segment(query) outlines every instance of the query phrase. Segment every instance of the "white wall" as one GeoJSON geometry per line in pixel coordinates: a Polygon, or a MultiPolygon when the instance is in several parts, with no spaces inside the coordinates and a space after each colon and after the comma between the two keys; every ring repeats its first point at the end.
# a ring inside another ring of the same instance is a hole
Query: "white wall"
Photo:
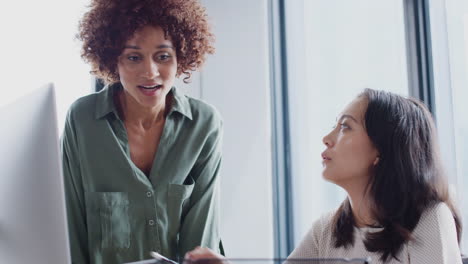
{"type": "Polygon", "coordinates": [[[12,102],[21,96],[50,82],[54,82],[56,86],[59,126],[60,130],[63,125],[66,112],[70,104],[77,98],[91,92],[91,78],[89,74],[90,68],[81,60],[79,42],[75,40],[78,22],[88,1],[84,0],[65,1],[57,0],[44,0],[40,1],[10,1],[3,3],[0,9],[0,29],[1,35],[0,48],[2,55],[0,62],[0,69],[2,96],[0,96],[0,105],[12,102]]]}
{"type": "Polygon", "coordinates": [[[273,233],[271,164],[270,103],[267,0],[202,0],[210,17],[216,37],[216,54],[210,57],[200,76],[200,96],[206,101],[216,106],[224,118],[224,152],[222,168],[221,190],[222,208],[221,230],[226,253],[230,257],[273,257],[273,233]]]}

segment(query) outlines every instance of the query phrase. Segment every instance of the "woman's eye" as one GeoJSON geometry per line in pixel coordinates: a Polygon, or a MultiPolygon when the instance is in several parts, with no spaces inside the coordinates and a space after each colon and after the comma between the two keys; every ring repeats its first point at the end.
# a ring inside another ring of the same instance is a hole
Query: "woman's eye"
{"type": "Polygon", "coordinates": [[[345,123],[341,123],[339,124],[341,129],[347,129],[350,127],[345,123]]]}
{"type": "Polygon", "coordinates": [[[127,56],[127,59],[131,61],[137,61],[141,58],[139,56],[133,55],[129,55],[131,56],[127,56]]]}
{"type": "Polygon", "coordinates": [[[170,59],[171,56],[168,54],[163,54],[158,56],[158,60],[162,61],[166,61],[170,59]]]}

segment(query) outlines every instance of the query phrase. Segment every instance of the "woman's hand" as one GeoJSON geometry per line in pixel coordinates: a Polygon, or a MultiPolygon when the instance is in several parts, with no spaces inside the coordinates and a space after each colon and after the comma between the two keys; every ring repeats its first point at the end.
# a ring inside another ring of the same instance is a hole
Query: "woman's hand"
{"type": "Polygon", "coordinates": [[[221,255],[208,248],[196,247],[195,249],[191,251],[186,253],[184,263],[187,264],[191,264],[195,263],[200,264],[222,264],[226,261],[224,257],[221,255]]]}

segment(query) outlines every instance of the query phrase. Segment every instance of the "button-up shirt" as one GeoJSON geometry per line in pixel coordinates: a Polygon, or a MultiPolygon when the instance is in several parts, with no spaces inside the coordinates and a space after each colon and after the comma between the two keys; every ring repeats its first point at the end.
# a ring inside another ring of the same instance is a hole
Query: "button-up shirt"
{"type": "Polygon", "coordinates": [[[199,245],[218,250],[220,245],[218,200],[218,176],[221,160],[222,120],[215,108],[201,101],[184,95],[174,87],[171,91],[174,99],[170,110],[167,115],[160,141],[149,176],[145,175],[131,160],[127,133],[113,100],[114,94],[123,89],[120,84],[105,87],[102,91],[81,98],[72,104],[68,113],[62,138],[63,168],[65,183],[72,263],[121,263],[150,258],[149,251],[155,251],[174,259],[182,258],[186,252],[199,245]]]}

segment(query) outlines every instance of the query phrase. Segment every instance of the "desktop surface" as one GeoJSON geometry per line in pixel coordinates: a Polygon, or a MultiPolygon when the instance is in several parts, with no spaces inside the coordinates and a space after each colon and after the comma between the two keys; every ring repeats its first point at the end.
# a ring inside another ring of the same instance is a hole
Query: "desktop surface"
{"type": "MultiPolygon", "coordinates": [[[[191,261],[183,260],[178,263],[182,264],[370,264],[372,263],[370,258],[310,258],[296,259],[274,258],[227,258],[222,260],[216,259],[202,259],[195,261],[191,261]]],[[[163,260],[151,259],[153,260],[145,260],[136,262],[128,263],[126,264],[172,264],[171,262],[163,260]]]]}

